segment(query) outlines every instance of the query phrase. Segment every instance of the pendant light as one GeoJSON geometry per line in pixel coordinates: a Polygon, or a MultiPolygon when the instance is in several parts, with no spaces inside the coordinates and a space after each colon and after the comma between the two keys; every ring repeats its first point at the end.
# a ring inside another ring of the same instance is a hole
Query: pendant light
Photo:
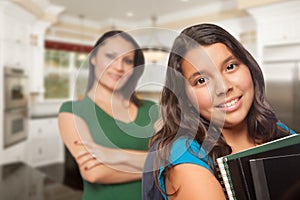
{"type": "Polygon", "coordinates": [[[157,19],[157,18],[154,14],[151,18],[153,28],[151,30],[150,36],[150,40],[147,44],[146,46],[142,47],[142,48],[146,61],[154,64],[159,62],[168,56],[170,49],[162,44],[159,40],[157,33],[156,23],[157,19]]]}

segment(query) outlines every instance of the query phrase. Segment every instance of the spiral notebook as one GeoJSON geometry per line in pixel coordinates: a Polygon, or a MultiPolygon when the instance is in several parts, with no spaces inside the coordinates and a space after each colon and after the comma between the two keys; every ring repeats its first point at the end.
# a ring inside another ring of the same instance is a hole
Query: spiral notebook
{"type": "MultiPolygon", "coordinates": [[[[256,195],[253,180],[250,164],[250,159],[255,159],[271,157],[276,156],[283,156],[295,154],[300,154],[300,134],[295,134],[289,136],[272,141],[249,149],[233,154],[218,158],[217,160],[219,172],[219,176],[225,193],[228,199],[233,200],[251,200],[256,199],[256,195]]],[[[296,173],[300,173],[299,169],[296,173]]]]}

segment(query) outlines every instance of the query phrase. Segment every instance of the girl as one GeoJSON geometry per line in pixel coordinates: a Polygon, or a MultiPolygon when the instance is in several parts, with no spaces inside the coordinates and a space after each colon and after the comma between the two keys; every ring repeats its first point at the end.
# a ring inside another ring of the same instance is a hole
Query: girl
{"type": "MultiPolygon", "coordinates": [[[[287,127],[280,123],[266,98],[263,74],[258,64],[246,49],[231,35],[221,27],[211,24],[199,24],[186,29],[175,39],[169,59],[165,86],[162,93],[161,102],[161,112],[163,124],[160,130],[156,133],[151,142],[152,148],[156,150],[156,160],[154,164],[154,179],[164,199],[198,199],[225,199],[221,186],[216,177],[216,158],[246,149],[293,133],[287,127]]],[[[143,187],[145,199],[157,191],[154,187],[143,187]]],[[[148,169],[144,174],[143,181],[149,183],[149,170],[147,161],[144,168],[148,169]]],[[[148,161],[154,158],[150,151],[148,161]]]]}

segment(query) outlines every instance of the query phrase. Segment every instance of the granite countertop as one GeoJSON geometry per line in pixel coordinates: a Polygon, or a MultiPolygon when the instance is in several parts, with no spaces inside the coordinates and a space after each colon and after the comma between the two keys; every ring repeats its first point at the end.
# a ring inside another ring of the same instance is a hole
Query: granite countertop
{"type": "Polygon", "coordinates": [[[45,174],[38,170],[30,166],[20,162],[16,163],[1,165],[0,168],[0,199],[7,200],[29,200],[33,199],[42,200],[76,200],[82,199],[82,192],[73,189],[63,184],[53,180],[45,174]]]}
{"type": "Polygon", "coordinates": [[[30,116],[31,119],[41,119],[50,118],[54,118],[58,117],[58,113],[54,113],[56,114],[41,114],[37,115],[35,114],[30,116]]]}

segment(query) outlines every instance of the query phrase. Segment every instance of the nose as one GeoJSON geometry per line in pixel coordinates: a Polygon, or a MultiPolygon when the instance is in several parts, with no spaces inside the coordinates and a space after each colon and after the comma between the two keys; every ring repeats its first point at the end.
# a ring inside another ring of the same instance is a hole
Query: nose
{"type": "Polygon", "coordinates": [[[113,61],[113,63],[112,64],[113,68],[119,71],[123,71],[124,69],[123,62],[121,57],[117,58],[113,61]]]}
{"type": "Polygon", "coordinates": [[[222,95],[226,94],[224,95],[228,94],[228,92],[232,91],[233,88],[232,85],[231,81],[225,76],[219,76],[217,79],[215,86],[215,91],[218,96],[222,95]]]}

